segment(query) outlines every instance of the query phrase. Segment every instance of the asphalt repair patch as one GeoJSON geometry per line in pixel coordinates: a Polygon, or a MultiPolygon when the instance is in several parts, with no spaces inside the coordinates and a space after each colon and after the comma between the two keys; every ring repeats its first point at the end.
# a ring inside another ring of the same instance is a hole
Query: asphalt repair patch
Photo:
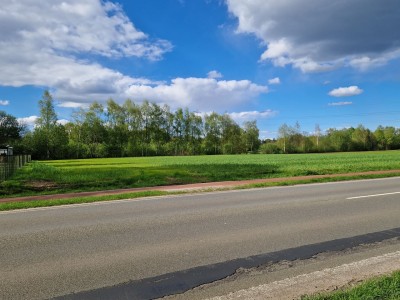
{"type": "Polygon", "coordinates": [[[321,253],[328,252],[342,251],[363,245],[381,242],[386,240],[400,237],[400,228],[393,229],[340,239],[297,247],[264,254],[247,257],[210,265],[202,266],[149,278],[122,283],[118,285],[87,291],[65,295],[60,297],[52,298],[58,300],[86,300],[113,299],[120,300],[154,299],[177,294],[183,293],[196,287],[223,279],[233,275],[239,269],[246,269],[255,268],[263,265],[277,263],[281,261],[289,261],[309,259],[321,253]]]}

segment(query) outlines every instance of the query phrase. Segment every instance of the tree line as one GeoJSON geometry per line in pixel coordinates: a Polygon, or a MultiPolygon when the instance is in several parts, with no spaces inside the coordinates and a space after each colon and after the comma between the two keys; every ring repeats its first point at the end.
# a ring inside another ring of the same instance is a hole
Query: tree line
{"type": "Polygon", "coordinates": [[[220,115],[214,112],[203,116],[182,108],[173,111],[166,105],[162,106],[145,101],[139,105],[128,99],[121,106],[110,98],[104,106],[96,102],[92,103],[87,109],[80,108],[71,115],[71,121],[66,124],[59,124],[55,110],[53,98],[49,92],[45,91],[42,98],[39,102],[40,113],[33,129],[29,130],[20,125],[19,138],[9,138],[1,136],[0,144],[12,143],[17,152],[30,152],[34,159],[89,158],[137,156],[176,155],[222,154],[237,154],[258,151],[259,142],[259,130],[255,121],[249,121],[240,126],[227,114],[220,115]]]}
{"type": "Polygon", "coordinates": [[[356,128],[330,129],[324,134],[317,124],[313,134],[302,132],[298,122],[293,126],[283,124],[279,129],[277,139],[261,141],[256,121],[246,121],[241,127],[227,114],[210,113],[203,116],[189,110],[180,108],[173,112],[166,104],[162,106],[146,101],[138,104],[129,99],[120,105],[110,98],[104,106],[94,101],[87,109],[81,108],[75,111],[67,124],[59,124],[54,107],[54,100],[49,92],[45,91],[39,103],[40,114],[31,131],[14,117],[0,110],[0,145],[12,144],[15,153],[30,153],[34,159],[53,159],[140,156],[173,155],[264,153],[295,153],[380,150],[400,149],[400,130],[393,127],[379,127],[373,132],[361,125],[356,128]]]}
{"type": "Polygon", "coordinates": [[[300,125],[297,121],[293,127],[286,124],[280,126],[278,132],[278,139],[264,141],[259,149],[260,153],[272,154],[283,153],[307,153],[330,152],[370,151],[383,150],[393,150],[400,149],[400,129],[392,126],[378,126],[374,132],[360,124],[357,128],[352,127],[340,129],[330,128],[324,134],[317,123],[315,127],[315,131],[311,134],[301,131],[300,125]]]}

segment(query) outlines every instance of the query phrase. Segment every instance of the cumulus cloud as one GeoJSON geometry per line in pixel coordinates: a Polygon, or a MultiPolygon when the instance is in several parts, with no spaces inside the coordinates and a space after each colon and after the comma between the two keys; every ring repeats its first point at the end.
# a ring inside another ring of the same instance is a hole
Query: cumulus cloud
{"type": "Polygon", "coordinates": [[[88,106],[83,103],[73,102],[67,101],[65,102],[60,103],[56,106],[66,108],[84,108],[88,106]]]}
{"type": "Polygon", "coordinates": [[[268,87],[255,84],[246,80],[217,80],[223,76],[215,70],[208,73],[209,78],[176,78],[168,82],[153,81],[145,78],[135,78],[99,64],[98,56],[116,59],[123,57],[137,57],[153,61],[161,59],[166,52],[171,51],[173,44],[164,40],[152,38],[135,27],[123,11],[122,7],[110,1],[92,0],[47,0],[41,1],[21,0],[4,2],[0,14],[0,63],[2,67],[0,74],[0,85],[18,87],[28,85],[51,87],[54,98],[61,102],[57,106],[71,108],[85,107],[93,100],[103,102],[110,98],[122,101],[129,97],[136,101],[148,100],[170,104],[172,106],[189,106],[194,105],[199,109],[216,110],[244,102],[268,91],[268,87]]]}
{"type": "MultiPolygon", "coordinates": [[[[17,121],[21,124],[25,125],[29,127],[34,127],[38,118],[40,118],[37,116],[28,116],[30,117],[17,118],[17,121]]],[[[64,125],[70,122],[70,121],[65,119],[64,119],[57,120],[57,123],[63,125],[64,125]]]]}
{"type": "Polygon", "coordinates": [[[276,78],[273,78],[269,80],[268,81],[269,84],[272,85],[279,85],[281,82],[279,77],[274,77],[276,78]]]}
{"type": "Polygon", "coordinates": [[[266,48],[260,59],[270,61],[277,66],[291,65],[305,72],[316,72],[327,71],[344,66],[350,66],[362,70],[386,64],[390,60],[400,57],[400,32],[393,29],[400,27],[400,2],[396,0],[387,0],[383,6],[379,1],[369,0],[339,1],[321,0],[287,0],[283,1],[267,0],[226,0],[229,11],[238,19],[238,33],[253,33],[265,44],[266,48]]]}
{"type": "Polygon", "coordinates": [[[0,100],[0,106],[8,106],[10,102],[8,101],[10,100],[0,100]]]}
{"type": "Polygon", "coordinates": [[[74,0],[48,0],[42,1],[22,0],[17,2],[11,1],[3,3],[0,13],[0,61],[2,68],[0,75],[0,85],[18,87],[26,85],[45,86],[52,88],[60,99],[81,100],[90,101],[100,95],[107,98],[130,85],[135,84],[149,83],[149,80],[126,76],[117,71],[104,67],[94,60],[99,56],[116,58],[125,57],[138,57],[150,60],[156,60],[161,59],[164,53],[171,50],[172,46],[170,42],[163,40],[150,38],[144,33],[137,29],[124,13],[120,6],[109,1],[91,0],[82,1],[74,0]]]}
{"type": "Polygon", "coordinates": [[[332,90],[328,93],[330,96],[337,97],[346,97],[358,95],[362,93],[364,91],[357,86],[350,86],[348,87],[340,87],[332,90]]]}
{"type": "Polygon", "coordinates": [[[33,127],[35,124],[38,118],[38,116],[28,116],[30,117],[18,118],[17,117],[17,121],[21,124],[26,125],[30,127],[33,127]]]}
{"type": "Polygon", "coordinates": [[[213,71],[208,72],[207,77],[209,78],[218,79],[223,77],[223,75],[219,72],[215,70],[211,70],[213,71]]]}
{"type": "Polygon", "coordinates": [[[254,111],[234,112],[228,114],[236,121],[243,121],[260,119],[265,118],[270,118],[276,115],[277,113],[276,111],[270,110],[266,110],[264,111],[254,111]]]}
{"type": "Polygon", "coordinates": [[[169,101],[167,102],[175,107],[182,106],[202,110],[222,110],[228,107],[242,104],[249,100],[256,98],[261,94],[269,92],[267,86],[258,85],[247,80],[218,80],[211,78],[175,78],[168,84],[162,84],[154,86],[148,85],[133,85],[128,88],[126,92],[126,96],[133,99],[148,99],[152,101],[161,102],[169,101]]]}
{"type": "Polygon", "coordinates": [[[64,125],[70,122],[69,120],[65,119],[59,119],[61,120],[57,120],[57,123],[61,125],[64,125]]]}
{"type": "Polygon", "coordinates": [[[22,43],[25,49],[29,44],[38,49],[42,49],[55,55],[59,52],[76,53],[93,53],[109,57],[130,56],[144,57],[154,60],[159,59],[165,52],[170,50],[171,45],[168,41],[151,39],[144,33],[137,29],[124,13],[121,6],[108,1],[92,0],[46,0],[42,1],[23,0],[19,1],[8,1],[2,4],[2,9],[0,13],[0,33],[3,44],[22,43]]]}
{"type": "Polygon", "coordinates": [[[328,103],[328,106],[344,106],[351,105],[354,103],[352,102],[331,102],[333,103],[328,103]]]}

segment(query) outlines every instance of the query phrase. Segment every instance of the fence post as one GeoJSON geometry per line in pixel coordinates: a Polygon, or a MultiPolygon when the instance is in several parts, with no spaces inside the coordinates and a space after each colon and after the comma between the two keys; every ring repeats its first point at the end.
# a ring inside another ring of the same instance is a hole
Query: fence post
{"type": "Polygon", "coordinates": [[[14,156],[0,156],[0,182],[6,180],[13,175],[15,171],[24,166],[26,163],[31,162],[31,155],[18,155],[14,156]]]}

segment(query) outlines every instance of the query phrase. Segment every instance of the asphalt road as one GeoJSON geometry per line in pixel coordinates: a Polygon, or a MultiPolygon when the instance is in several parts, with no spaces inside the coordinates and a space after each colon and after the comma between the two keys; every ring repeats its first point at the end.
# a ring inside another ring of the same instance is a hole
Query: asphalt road
{"type": "Polygon", "coordinates": [[[400,178],[384,179],[247,190],[125,201],[14,211],[0,213],[0,299],[44,299],[114,285],[125,282],[192,268],[270,252],[400,227],[400,178]]]}

